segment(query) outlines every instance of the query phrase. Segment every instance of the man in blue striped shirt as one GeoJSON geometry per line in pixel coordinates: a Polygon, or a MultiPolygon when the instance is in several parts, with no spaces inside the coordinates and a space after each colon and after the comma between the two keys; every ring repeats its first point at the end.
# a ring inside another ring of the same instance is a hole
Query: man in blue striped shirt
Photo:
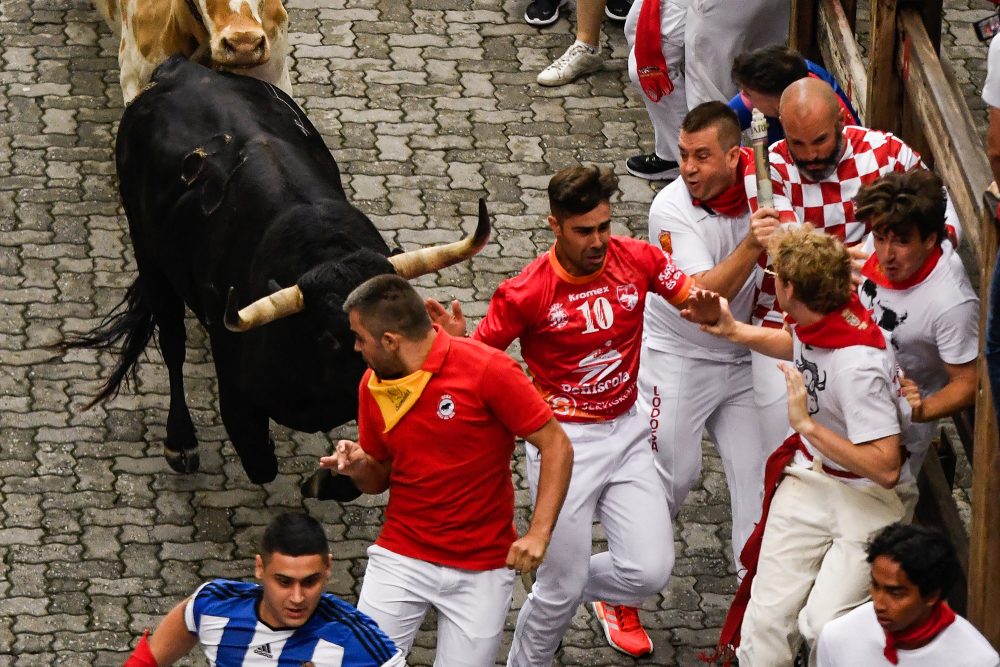
{"type": "Polygon", "coordinates": [[[146,632],[124,667],[163,667],[175,663],[200,643],[211,667],[301,667],[307,663],[317,667],[405,667],[403,655],[370,618],[324,590],[331,568],[331,557],[323,530],[315,520],[305,514],[283,514],[272,520],[265,531],[254,569],[259,584],[219,579],[207,583],[169,612],[150,637],[146,632]]]}

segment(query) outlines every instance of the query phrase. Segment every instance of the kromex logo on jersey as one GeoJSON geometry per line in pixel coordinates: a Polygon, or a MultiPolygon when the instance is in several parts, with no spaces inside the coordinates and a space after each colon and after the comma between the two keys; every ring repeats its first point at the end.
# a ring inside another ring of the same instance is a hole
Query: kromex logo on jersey
{"type": "MultiPolygon", "coordinates": [[[[600,382],[617,369],[622,364],[622,354],[614,348],[603,350],[599,348],[580,360],[576,372],[584,374],[579,383],[583,385],[600,382]]],[[[611,345],[609,341],[606,345],[611,345]]]]}

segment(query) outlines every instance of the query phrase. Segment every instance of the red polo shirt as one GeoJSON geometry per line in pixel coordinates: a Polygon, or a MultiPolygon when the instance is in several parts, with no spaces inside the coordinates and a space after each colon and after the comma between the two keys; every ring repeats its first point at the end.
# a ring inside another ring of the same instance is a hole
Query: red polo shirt
{"type": "Polygon", "coordinates": [[[384,434],[385,421],[367,387],[372,370],[366,371],[359,388],[359,445],[373,458],[390,463],[389,499],[384,525],[376,543],[396,553],[434,563],[469,570],[484,570],[504,567],[508,549],[517,536],[513,523],[514,492],[510,468],[515,436],[525,436],[539,430],[553,415],[520,367],[503,352],[467,338],[453,338],[437,327],[437,335],[422,368],[434,374],[415,404],[389,432],[384,434]]]}

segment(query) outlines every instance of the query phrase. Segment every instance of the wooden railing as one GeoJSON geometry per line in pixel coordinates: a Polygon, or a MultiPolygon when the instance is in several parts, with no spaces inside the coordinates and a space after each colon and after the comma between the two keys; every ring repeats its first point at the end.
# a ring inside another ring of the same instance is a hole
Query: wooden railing
{"type": "Polygon", "coordinates": [[[792,0],[790,44],[808,57],[821,60],[846,91],[866,126],[896,133],[917,150],[943,179],[962,223],[970,273],[979,276],[981,301],[979,374],[980,384],[974,415],[958,415],[956,429],[973,468],[971,528],[967,534],[952,495],[955,472],[953,445],[946,436],[928,456],[920,477],[921,499],[917,512],[919,520],[939,524],[950,534],[958,549],[968,583],[966,590],[952,592],[951,599],[995,646],[1000,647],[1000,441],[982,353],[990,280],[997,251],[996,200],[986,193],[992,178],[984,147],[963,96],[939,60],[942,14],[942,0],[871,0],[871,36],[866,66],[856,36],[857,0],[792,0]]]}

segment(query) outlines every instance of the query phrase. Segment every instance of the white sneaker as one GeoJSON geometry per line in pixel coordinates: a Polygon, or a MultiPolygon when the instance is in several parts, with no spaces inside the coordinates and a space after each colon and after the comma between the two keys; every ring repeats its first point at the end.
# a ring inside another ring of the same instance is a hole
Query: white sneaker
{"type": "Polygon", "coordinates": [[[603,64],[602,58],[598,55],[590,52],[586,46],[576,41],[567,51],[538,75],[537,82],[544,86],[557,86],[566,84],[585,74],[595,71],[601,68],[603,64]]]}

